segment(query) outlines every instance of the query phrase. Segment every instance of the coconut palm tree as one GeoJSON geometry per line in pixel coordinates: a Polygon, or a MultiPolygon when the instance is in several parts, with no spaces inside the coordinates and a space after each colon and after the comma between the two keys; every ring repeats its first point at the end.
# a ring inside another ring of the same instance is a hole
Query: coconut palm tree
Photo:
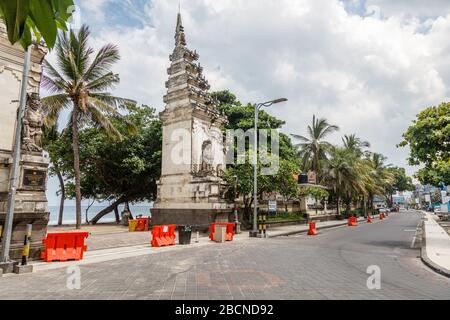
{"type": "Polygon", "coordinates": [[[121,140],[121,135],[107,118],[112,115],[119,115],[118,110],[132,101],[113,96],[106,91],[119,83],[119,76],[110,71],[112,65],[120,59],[118,48],[112,44],[108,44],[103,47],[94,56],[94,50],[87,45],[90,34],[89,29],[85,24],[77,33],[71,30],[59,36],[55,49],[57,61],[55,67],[47,61],[44,62],[45,73],[42,80],[43,87],[53,94],[41,100],[47,110],[46,119],[46,125],[52,127],[58,120],[63,110],[70,111],[70,119],[67,125],[72,135],[76,204],[76,228],[81,229],[81,198],[80,175],[79,137],[79,129],[86,125],[92,125],[105,131],[111,138],[121,140]]]}
{"type": "Polygon", "coordinates": [[[394,177],[392,173],[388,170],[392,165],[386,163],[387,158],[381,154],[377,153],[372,153],[367,156],[366,160],[369,164],[371,168],[371,176],[373,180],[373,184],[371,188],[368,188],[369,192],[369,206],[373,209],[373,197],[376,195],[383,196],[385,187],[390,184],[394,183],[394,177]]]}
{"type": "Polygon", "coordinates": [[[308,132],[307,136],[292,134],[294,138],[300,141],[300,143],[296,145],[300,159],[302,164],[303,170],[307,171],[311,170],[316,172],[318,177],[319,182],[321,179],[321,161],[327,158],[327,152],[333,147],[329,142],[325,141],[325,138],[332,133],[338,131],[340,127],[329,124],[327,120],[322,118],[318,119],[317,120],[314,114],[312,125],[308,126],[308,132]]]}
{"type": "Polygon", "coordinates": [[[370,143],[362,140],[354,134],[350,135],[345,135],[342,139],[345,148],[354,152],[360,157],[361,157],[368,152],[366,149],[370,148],[370,143]]]}

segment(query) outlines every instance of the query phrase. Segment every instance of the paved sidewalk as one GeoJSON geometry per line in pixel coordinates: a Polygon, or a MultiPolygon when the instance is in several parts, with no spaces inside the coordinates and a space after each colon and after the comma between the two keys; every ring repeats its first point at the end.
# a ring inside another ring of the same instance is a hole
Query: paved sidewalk
{"type": "Polygon", "coordinates": [[[440,226],[436,220],[438,218],[434,215],[424,211],[425,217],[423,225],[423,235],[424,239],[422,249],[422,259],[429,267],[442,274],[450,277],[450,235],[440,226]]]}

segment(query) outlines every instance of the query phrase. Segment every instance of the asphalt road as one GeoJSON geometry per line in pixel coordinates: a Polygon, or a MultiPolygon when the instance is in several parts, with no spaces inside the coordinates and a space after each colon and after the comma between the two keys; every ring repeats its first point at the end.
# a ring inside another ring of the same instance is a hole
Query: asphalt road
{"type": "Polygon", "coordinates": [[[413,241],[421,216],[414,212],[392,214],[388,220],[371,224],[362,224],[356,228],[337,228],[323,231],[317,238],[303,235],[280,238],[230,243],[182,250],[82,266],[80,270],[81,289],[67,289],[68,274],[66,269],[42,272],[23,276],[11,276],[0,278],[0,299],[206,299],[387,299],[450,299],[450,279],[437,274],[424,266],[419,257],[420,240],[413,241]],[[371,266],[380,271],[381,288],[371,290],[366,286],[369,275],[366,270],[371,266]]]}

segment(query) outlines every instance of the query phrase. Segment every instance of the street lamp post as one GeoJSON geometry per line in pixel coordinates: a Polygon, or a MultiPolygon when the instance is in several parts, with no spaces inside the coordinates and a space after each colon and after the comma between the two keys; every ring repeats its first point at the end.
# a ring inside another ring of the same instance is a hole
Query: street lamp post
{"type": "Polygon", "coordinates": [[[241,225],[239,221],[238,211],[237,206],[237,190],[238,176],[236,175],[233,176],[234,192],[234,206],[235,224],[235,232],[236,234],[240,234],[241,232],[241,225]]]}
{"type": "Polygon", "coordinates": [[[257,237],[258,235],[257,221],[258,205],[258,200],[257,195],[258,197],[257,183],[258,171],[257,167],[258,163],[258,128],[259,110],[262,108],[272,106],[272,105],[288,101],[289,100],[285,98],[280,98],[282,99],[278,99],[262,103],[256,104],[254,105],[255,111],[254,137],[254,151],[253,149],[254,155],[253,159],[254,173],[254,202],[253,225],[253,229],[250,233],[250,237],[257,237]]]}

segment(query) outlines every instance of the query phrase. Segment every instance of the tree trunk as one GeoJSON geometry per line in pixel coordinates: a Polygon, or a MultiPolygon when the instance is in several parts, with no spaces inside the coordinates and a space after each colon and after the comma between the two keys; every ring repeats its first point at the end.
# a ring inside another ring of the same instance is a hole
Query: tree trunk
{"type": "Polygon", "coordinates": [[[64,206],[65,200],[65,187],[63,178],[59,170],[55,167],[55,171],[57,175],[59,181],[61,192],[60,200],[59,215],[58,220],[58,224],[60,227],[63,223],[64,206]]]}
{"type": "Polygon", "coordinates": [[[117,225],[118,224],[120,224],[120,219],[121,221],[119,213],[118,207],[117,205],[114,209],[115,217],[117,225]]]}
{"type": "Polygon", "coordinates": [[[337,215],[339,216],[341,215],[340,204],[340,197],[341,196],[337,195],[337,215]]]}
{"type": "Polygon", "coordinates": [[[91,222],[93,225],[97,224],[99,220],[116,209],[119,205],[127,201],[128,200],[124,197],[121,197],[106,208],[100,211],[91,221],[91,222]]]}
{"type": "Polygon", "coordinates": [[[80,162],[79,151],[78,118],[78,103],[74,101],[74,106],[72,114],[72,143],[74,159],[75,190],[76,210],[76,229],[81,229],[82,220],[81,213],[81,194],[80,171],[80,162]]]}

